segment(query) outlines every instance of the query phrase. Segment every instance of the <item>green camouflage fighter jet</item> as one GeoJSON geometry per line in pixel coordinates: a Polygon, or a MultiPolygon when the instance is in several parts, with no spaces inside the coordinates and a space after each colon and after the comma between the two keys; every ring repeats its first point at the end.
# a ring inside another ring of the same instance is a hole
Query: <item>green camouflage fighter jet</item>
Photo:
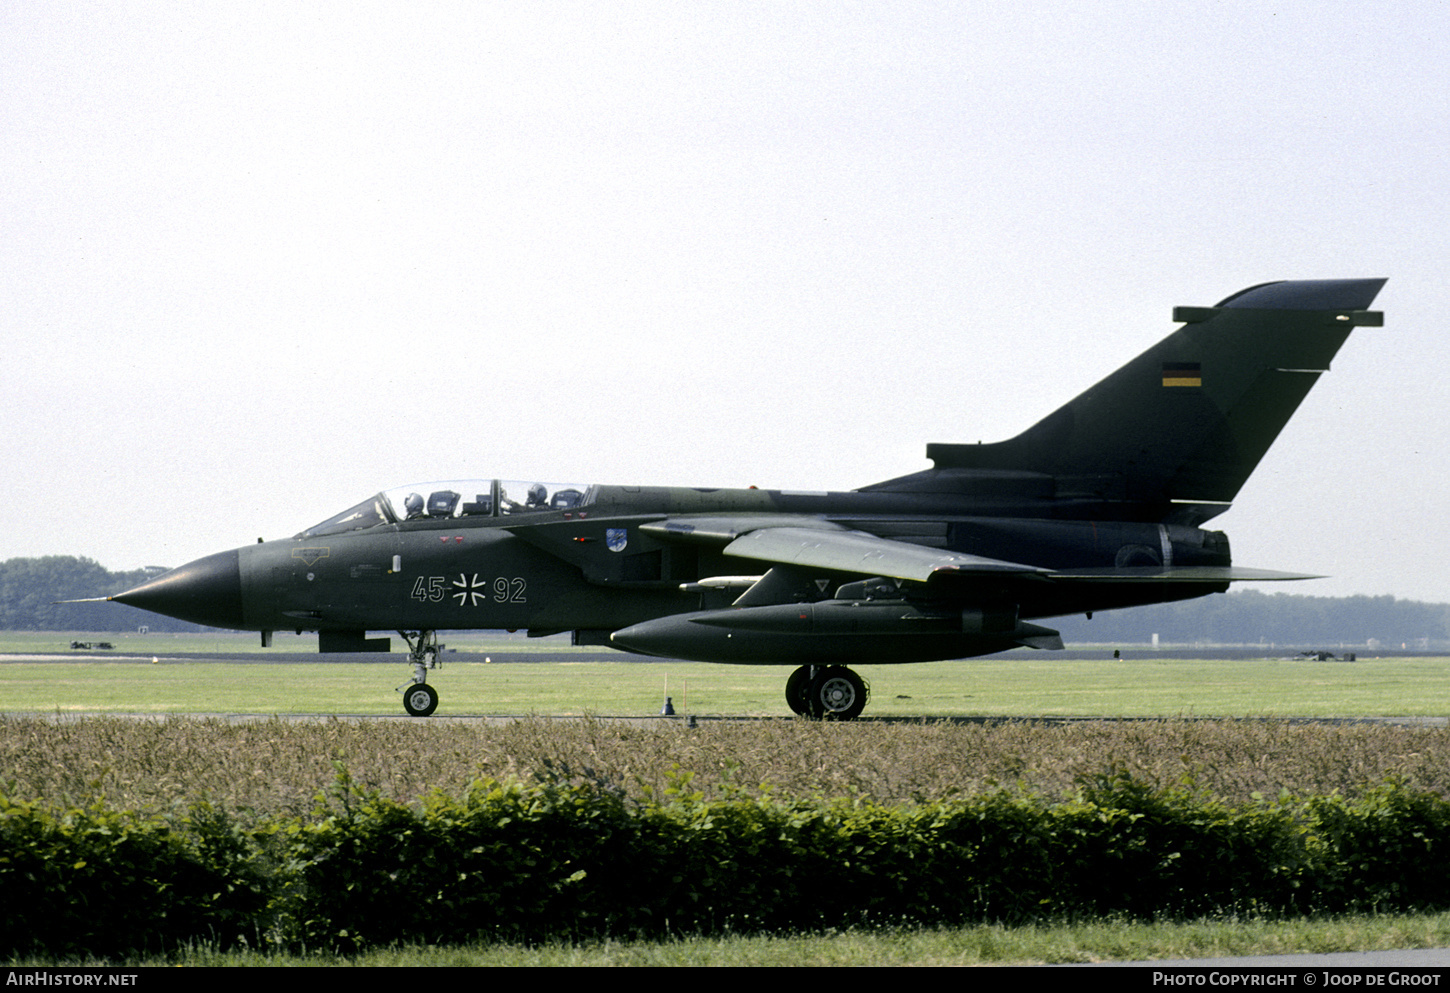
{"type": "Polygon", "coordinates": [[[1209,308],[1176,308],[1177,331],[1023,433],[999,444],[929,444],[930,469],[840,493],[596,485],[483,479],[389,489],[297,535],[203,557],[109,599],[189,621],[245,631],[318,631],[320,652],[387,651],[390,641],[367,632],[397,630],[408,642],[413,676],[402,692],[408,714],[433,714],[439,697],[426,678],[438,662],[438,630],[525,629],[532,637],[572,631],[573,643],[704,662],[797,666],[786,681],[785,700],[795,714],[850,720],[862,712],[869,690],[848,664],[921,662],[984,655],[1022,646],[1060,650],[1059,632],[1035,622],[1051,617],[1187,599],[1225,590],[1235,580],[1307,578],[1232,567],[1228,538],[1201,525],[1225,510],[1354,326],[1381,326],[1382,314],[1367,311],[1385,279],[1272,282],[1246,289],[1209,308]]]}

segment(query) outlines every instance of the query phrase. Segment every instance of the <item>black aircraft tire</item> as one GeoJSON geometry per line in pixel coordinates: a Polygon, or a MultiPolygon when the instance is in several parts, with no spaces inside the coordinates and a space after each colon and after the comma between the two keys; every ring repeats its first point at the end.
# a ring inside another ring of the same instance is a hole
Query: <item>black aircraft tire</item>
{"type": "Polygon", "coordinates": [[[785,691],[786,702],[793,713],[804,716],[810,714],[810,666],[801,666],[794,671],[787,680],[785,691]]]}
{"type": "Polygon", "coordinates": [[[809,690],[809,701],[812,718],[830,720],[853,720],[862,713],[869,697],[869,688],[862,678],[851,669],[843,667],[829,667],[819,671],[811,682],[809,690]]]}
{"type": "Polygon", "coordinates": [[[409,715],[417,717],[425,717],[430,715],[435,711],[438,704],[438,694],[434,688],[425,683],[419,683],[409,686],[404,692],[404,707],[409,715]]]}

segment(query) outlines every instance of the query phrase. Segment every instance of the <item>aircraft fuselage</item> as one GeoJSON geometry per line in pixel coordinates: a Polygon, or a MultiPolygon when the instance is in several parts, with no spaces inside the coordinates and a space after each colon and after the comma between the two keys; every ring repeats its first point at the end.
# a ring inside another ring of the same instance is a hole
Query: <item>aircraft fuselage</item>
{"type": "MultiPolygon", "coordinates": [[[[339,533],[268,541],[207,557],[116,598],[124,602],[202,623],[244,630],[320,631],[334,650],[361,650],[363,632],[411,629],[504,629],[546,633],[573,630],[580,641],[608,644],[606,634],[661,617],[730,608],[740,589],[698,585],[714,577],[766,572],[759,563],[724,554],[721,533],[746,533],[766,514],[773,526],[794,520],[806,528],[835,526],[915,545],[1058,569],[1230,565],[1227,539],[1220,533],[1179,525],[983,516],[964,512],[973,501],[936,495],[825,493],[674,488],[593,487],[590,506],[510,515],[455,516],[397,521],[339,533]],[[679,525],[661,534],[661,522],[707,521],[698,537],[679,525]]],[[[886,621],[864,622],[858,636],[840,629],[808,653],[841,660],[918,661],[1002,650],[993,643],[948,637],[926,630],[961,610],[937,610],[929,594],[915,597],[913,621],[894,625],[910,633],[919,649],[902,652],[901,631],[886,621]]],[[[1145,581],[1032,590],[1032,597],[1016,597],[1024,579],[1005,577],[979,584],[987,601],[1022,602],[1017,615],[1025,620],[1203,595],[1220,587],[1173,588],[1145,581]]],[[[748,638],[737,630],[725,655],[735,662],[789,663],[801,655],[801,644],[776,652],[769,637],[748,638]]],[[[803,590],[792,602],[826,601],[859,573],[805,568],[803,590]]],[[[988,497],[984,502],[1001,512],[1012,497],[988,497]]],[[[832,623],[813,621],[812,632],[823,635],[832,623]]]]}

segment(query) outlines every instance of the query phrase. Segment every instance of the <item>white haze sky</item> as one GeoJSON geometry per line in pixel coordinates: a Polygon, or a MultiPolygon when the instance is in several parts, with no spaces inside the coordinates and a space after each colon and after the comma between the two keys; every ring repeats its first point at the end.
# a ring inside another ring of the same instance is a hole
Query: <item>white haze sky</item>
{"type": "Polygon", "coordinates": [[[1449,601],[1447,340],[1435,310],[1445,295],[1450,185],[1450,5],[1439,2],[1138,2],[524,3],[103,3],[0,0],[0,490],[0,557],[84,554],[113,569],[179,564],[211,552],[295,533],[387,486],[457,477],[845,490],[927,467],[925,443],[995,441],[1017,433],[1171,331],[1173,305],[1206,305],[1267,279],[1387,276],[1384,329],[1359,328],[1217,528],[1230,533],[1238,565],[1327,573],[1333,578],[1265,589],[1449,601]]]}

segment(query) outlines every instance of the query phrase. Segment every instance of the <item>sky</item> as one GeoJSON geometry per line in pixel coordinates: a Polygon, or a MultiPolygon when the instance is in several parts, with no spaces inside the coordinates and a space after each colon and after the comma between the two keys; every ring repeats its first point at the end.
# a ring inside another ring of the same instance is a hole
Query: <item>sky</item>
{"type": "Polygon", "coordinates": [[[1272,591],[1450,601],[1450,533],[1442,523],[1450,466],[1444,434],[1450,349],[1433,310],[1446,293],[1450,4],[1423,2],[790,2],[132,3],[0,1],[0,496],[0,558],[81,554],[115,570],[167,564],[302,530],[388,486],[456,478],[844,490],[924,469],[926,442],[996,441],[1015,435],[1172,331],[1174,305],[1204,306],[1265,280],[1384,277],[1384,328],[1358,328],[1229,510],[1210,525],[1230,534],[1236,564],[1329,575],[1272,591]]]}

